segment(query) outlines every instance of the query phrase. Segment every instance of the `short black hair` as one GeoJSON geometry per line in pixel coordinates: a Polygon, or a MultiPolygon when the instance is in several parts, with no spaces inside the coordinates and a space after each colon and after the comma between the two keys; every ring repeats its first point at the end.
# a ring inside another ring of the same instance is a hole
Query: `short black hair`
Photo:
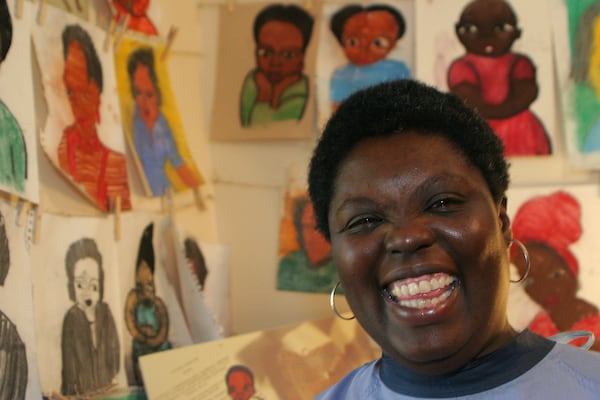
{"type": "Polygon", "coordinates": [[[306,48],[310,40],[312,32],[314,20],[310,14],[302,8],[293,4],[288,5],[278,4],[273,4],[264,8],[256,15],[253,30],[255,43],[258,43],[261,28],[268,22],[273,21],[279,21],[292,24],[298,28],[301,33],[303,41],[303,52],[306,48]]]}
{"type": "Polygon", "coordinates": [[[63,54],[64,60],[67,57],[69,45],[74,41],[80,44],[86,61],[88,81],[94,80],[98,86],[99,92],[102,92],[103,86],[102,66],[90,35],[80,25],[74,24],[65,27],[62,33],[63,54]]]}
{"type": "Polygon", "coordinates": [[[12,40],[12,23],[10,14],[6,0],[0,0],[0,62],[4,61],[9,50],[11,46],[12,40]]]}
{"type": "Polygon", "coordinates": [[[252,371],[247,367],[243,365],[234,365],[230,367],[226,373],[225,378],[226,384],[229,384],[228,380],[231,374],[235,372],[241,372],[245,373],[250,377],[253,384],[254,384],[254,377],[252,371]]]}
{"type": "Polygon", "coordinates": [[[208,272],[205,259],[203,254],[197,242],[193,238],[189,237],[184,240],[185,254],[186,258],[193,261],[193,266],[192,271],[198,279],[198,283],[202,291],[204,288],[208,272]]]}
{"type": "Polygon", "coordinates": [[[398,27],[397,39],[400,39],[404,34],[406,30],[406,25],[405,20],[400,11],[393,7],[386,5],[376,4],[368,6],[364,6],[356,4],[351,4],[341,8],[332,15],[330,22],[330,28],[339,43],[343,45],[343,31],[346,21],[351,17],[361,12],[381,11],[385,11],[391,14],[396,20],[398,27]]]}
{"type": "Polygon", "coordinates": [[[309,193],[314,206],[318,229],[330,240],[328,217],[330,205],[335,189],[335,181],[341,164],[353,148],[361,141],[369,138],[399,134],[410,131],[441,136],[449,140],[471,164],[478,168],[485,180],[494,200],[499,201],[504,197],[509,183],[508,164],[504,156],[504,148],[502,142],[481,116],[456,95],[442,92],[425,84],[412,80],[396,80],[382,83],[357,92],[344,101],[329,120],[311,158],[308,175],[309,193]]]}
{"type": "Polygon", "coordinates": [[[153,244],[153,223],[146,226],[142,234],[140,241],[137,259],[136,260],[136,265],[135,269],[136,275],[143,261],[149,268],[152,274],[154,274],[155,268],[155,256],[153,244]]]}
{"type": "Polygon", "coordinates": [[[148,68],[150,79],[156,91],[159,105],[162,105],[162,97],[155,68],[155,63],[153,49],[149,47],[141,47],[131,53],[128,57],[127,69],[130,83],[130,89],[133,97],[136,97],[135,89],[133,85],[135,72],[138,66],[142,65],[148,68]]]}
{"type": "Polygon", "coordinates": [[[8,274],[10,266],[10,250],[8,238],[6,228],[5,219],[1,212],[0,215],[0,286],[3,286],[6,278],[8,274]]]}
{"type": "Polygon", "coordinates": [[[72,301],[76,301],[74,281],[75,265],[78,261],[86,258],[90,258],[96,261],[98,267],[99,277],[99,297],[101,301],[103,298],[103,294],[104,272],[102,264],[102,256],[98,249],[97,245],[94,239],[88,238],[82,238],[72,243],[68,249],[65,258],[65,265],[68,282],[69,297],[72,301]]]}

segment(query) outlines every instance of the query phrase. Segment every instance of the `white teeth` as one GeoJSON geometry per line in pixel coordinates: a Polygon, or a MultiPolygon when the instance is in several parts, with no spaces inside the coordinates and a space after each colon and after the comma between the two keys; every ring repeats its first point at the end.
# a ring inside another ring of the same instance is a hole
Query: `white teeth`
{"type": "Polygon", "coordinates": [[[431,285],[429,282],[425,281],[420,281],[419,284],[419,290],[422,292],[427,292],[431,290],[431,285]]]}
{"type": "Polygon", "coordinates": [[[457,278],[443,274],[438,274],[437,278],[433,277],[428,280],[422,280],[418,282],[411,282],[407,284],[402,284],[399,286],[395,285],[391,288],[390,293],[397,297],[413,296],[418,294],[422,294],[441,288],[448,286],[455,282],[457,278]]]}
{"type": "Polygon", "coordinates": [[[428,299],[418,299],[404,300],[400,300],[398,304],[405,307],[422,309],[423,308],[427,308],[437,304],[442,301],[448,298],[452,292],[452,289],[449,289],[436,298],[428,299]]]}
{"type": "Polygon", "coordinates": [[[436,278],[432,278],[430,281],[431,289],[433,290],[437,289],[441,287],[439,282],[436,278]]]}
{"type": "Polygon", "coordinates": [[[412,282],[408,284],[408,291],[410,295],[414,295],[418,293],[419,293],[419,287],[416,283],[412,282]]]}

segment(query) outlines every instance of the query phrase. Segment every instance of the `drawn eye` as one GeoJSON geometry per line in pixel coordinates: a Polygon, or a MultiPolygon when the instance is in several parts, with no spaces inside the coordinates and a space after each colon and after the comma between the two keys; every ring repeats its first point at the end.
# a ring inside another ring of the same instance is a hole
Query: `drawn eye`
{"type": "Polygon", "coordinates": [[[377,37],[373,42],[374,47],[378,48],[379,49],[385,49],[389,48],[390,44],[390,42],[387,38],[383,37],[377,37]]]}
{"type": "Polygon", "coordinates": [[[354,37],[351,37],[346,40],[346,46],[349,47],[356,47],[360,44],[359,43],[358,39],[354,37]]]}
{"type": "Polygon", "coordinates": [[[269,50],[264,48],[259,48],[257,51],[258,56],[263,58],[267,58],[272,56],[273,52],[269,50]]]}
{"type": "Polygon", "coordinates": [[[296,52],[290,51],[284,51],[281,53],[281,57],[283,57],[285,59],[292,59],[296,57],[296,52]]]}
{"type": "Polygon", "coordinates": [[[476,25],[472,24],[463,24],[458,27],[458,32],[460,35],[469,34],[474,34],[478,33],[478,29],[476,25]]]}
{"type": "Polygon", "coordinates": [[[495,29],[496,32],[505,32],[510,33],[514,32],[516,28],[515,27],[514,25],[507,23],[503,23],[496,26],[495,29]]]}
{"type": "Polygon", "coordinates": [[[77,283],[77,285],[76,285],[78,289],[83,289],[83,285],[81,283],[77,283]]]}
{"type": "Polygon", "coordinates": [[[91,286],[91,290],[95,292],[99,291],[98,290],[98,286],[96,284],[92,284],[91,286]]]}

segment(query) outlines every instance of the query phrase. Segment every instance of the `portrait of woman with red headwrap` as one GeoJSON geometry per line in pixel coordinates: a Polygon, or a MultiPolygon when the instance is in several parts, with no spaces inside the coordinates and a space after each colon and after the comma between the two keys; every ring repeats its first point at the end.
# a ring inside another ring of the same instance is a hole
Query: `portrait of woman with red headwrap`
{"type": "MultiPolygon", "coordinates": [[[[531,270],[523,285],[528,295],[543,308],[529,324],[529,330],[546,337],[565,331],[583,330],[593,332],[597,340],[591,349],[600,350],[600,314],[596,306],[576,295],[579,289],[579,262],[569,247],[579,240],[582,234],[581,217],[581,205],[575,197],[564,191],[557,191],[548,195],[533,197],[520,206],[512,222],[513,238],[522,242],[527,248],[531,262],[531,270]]],[[[525,262],[516,249],[512,255],[513,262],[522,275],[525,271],[525,262]]],[[[581,345],[577,340],[572,344],[581,345]]]]}

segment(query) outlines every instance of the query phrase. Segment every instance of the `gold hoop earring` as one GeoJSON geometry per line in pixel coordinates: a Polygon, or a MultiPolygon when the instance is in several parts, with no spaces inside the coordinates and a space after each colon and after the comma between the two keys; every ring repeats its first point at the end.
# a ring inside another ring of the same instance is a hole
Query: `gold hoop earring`
{"type": "Polygon", "coordinates": [[[523,275],[517,280],[510,280],[511,283],[519,283],[525,280],[529,274],[531,265],[530,264],[530,259],[528,251],[523,243],[516,239],[511,242],[511,244],[516,244],[520,249],[523,255],[525,263],[525,271],[523,275]]]}
{"type": "Polygon", "coordinates": [[[330,306],[334,314],[339,318],[345,320],[352,320],[356,317],[354,315],[351,317],[346,317],[339,313],[335,305],[335,299],[336,291],[339,286],[341,283],[341,281],[338,281],[334,286],[330,294],[330,306]]]}

